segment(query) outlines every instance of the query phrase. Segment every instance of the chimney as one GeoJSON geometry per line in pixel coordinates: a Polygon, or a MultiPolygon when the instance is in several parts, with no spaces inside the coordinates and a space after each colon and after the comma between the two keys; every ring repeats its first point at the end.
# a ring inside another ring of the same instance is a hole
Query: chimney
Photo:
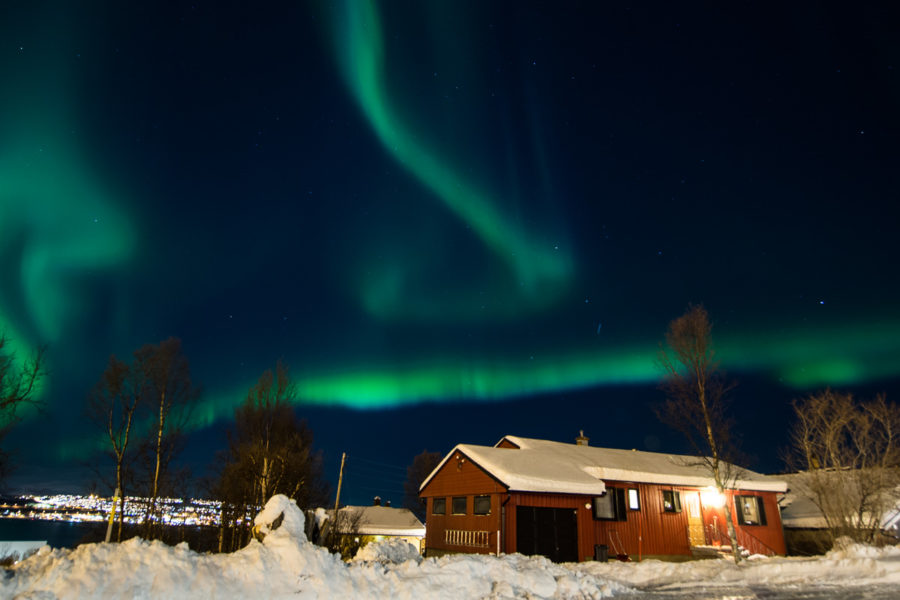
{"type": "Polygon", "coordinates": [[[381,497],[379,496],[375,496],[373,500],[373,506],[381,506],[381,497]]]}
{"type": "Polygon", "coordinates": [[[589,444],[588,445],[589,438],[585,436],[584,435],[583,430],[579,430],[579,435],[576,439],[576,445],[583,446],[588,446],[589,444]]]}
{"type": "Polygon", "coordinates": [[[384,505],[387,507],[391,507],[391,500],[387,499],[389,500],[386,500],[384,505]]]}

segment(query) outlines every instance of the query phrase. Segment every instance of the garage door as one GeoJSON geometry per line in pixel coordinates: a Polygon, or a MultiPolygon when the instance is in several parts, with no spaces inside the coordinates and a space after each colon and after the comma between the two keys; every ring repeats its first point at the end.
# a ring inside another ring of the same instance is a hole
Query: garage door
{"type": "Polygon", "coordinates": [[[543,555],[556,562],[574,562],[578,561],[577,518],[576,511],[572,509],[565,509],[541,507],[517,506],[516,511],[516,528],[517,552],[528,555],[543,555]]]}

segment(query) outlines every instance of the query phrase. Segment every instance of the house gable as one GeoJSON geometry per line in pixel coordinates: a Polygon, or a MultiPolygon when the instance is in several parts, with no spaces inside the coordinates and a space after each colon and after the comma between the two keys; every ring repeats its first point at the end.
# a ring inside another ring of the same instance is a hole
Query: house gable
{"type": "Polygon", "coordinates": [[[461,450],[457,447],[444,459],[423,484],[418,495],[424,497],[494,493],[502,493],[507,491],[508,487],[461,450]]]}
{"type": "Polygon", "coordinates": [[[499,441],[495,446],[496,448],[511,449],[520,449],[520,446],[516,444],[510,440],[505,437],[499,441]]]}

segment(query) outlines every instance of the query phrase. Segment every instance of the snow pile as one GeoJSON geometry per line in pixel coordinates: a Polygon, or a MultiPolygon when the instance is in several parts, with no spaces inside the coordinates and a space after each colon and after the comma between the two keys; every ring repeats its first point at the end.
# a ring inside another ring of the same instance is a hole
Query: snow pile
{"type": "Polygon", "coordinates": [[[304,531],[305,519],[303,514],[296,505],[295,501],[282,495],[277,495],[272,497],[262,510],[254,519],[254,529],[268,540],[271,535],[273,539],[290,539],[299,544],[308,541],[304,531]]]}
{"type": "Polygon", "coordinates": [[[320,507],[315,509],[313,516],[315,524],[321,529],[324,525],[325,522],[329,517],[326,509],[320,507]]]}
{"type": "Polygon", "coordinates": [[[21,560],[35,553],[42,547],[46,545],[47,541],[12,541],[10,542],[0,542],[0,560],[6,560],[10,559],[14,562],[21,560]]]}
{"type": "Polygon", "coordinates": [[[356,561],[373,561],[398,564],[408,560],[412,560],[418,563],[422,558],[415,546],[407,541],[400,539],[391,539],[382,541],[370,543],[360,548],[353,560],[356,561]]]}
{"type": "Polygon", "coordinates": [[[896,557],[900,558],[900,547],[894,546],[887,546],[880,548],[858,543],[847,537],[840,537],[836,539],[832,550],[827,553],[827,558],[836,561],[848,559],[858,559],[865,558],[878,559],[892,557],[896,557]]]}

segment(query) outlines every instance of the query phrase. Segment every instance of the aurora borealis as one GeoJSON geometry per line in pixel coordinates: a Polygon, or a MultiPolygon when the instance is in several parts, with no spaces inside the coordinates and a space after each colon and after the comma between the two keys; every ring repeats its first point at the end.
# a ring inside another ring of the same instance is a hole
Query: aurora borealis
{"type": "MultiPolygon", "coordinates": [[[[656,354],[666,323],[695,301],[709,309],[722,364],[740,384],[733,400],[785,419],[789,399],[826,385],[900,400],[900,337],[896,189],[900,52],[886,14],[875,9],[779,8],[777,18],[758,6],[677,8],[665,3],[398,2],[342,0],[299,4],[145,5],[45,2],[14,6],[0,26],[0,79],[0,325],[21,355],[46,344],[51,369],[42,391],[48,410],[30,415],[9,439],[19,454],[21,486],[38,480],[27,472],[60,473],[93,455],[94,434],[83,418],[83,401],[112,352],[123,357],[144,343],[180,336],[203,394],[187,455],[201,471],[249,385],[282,356],[298,381],[297,412],[307,416],[329,466],[342,451],[380,450],[386,463],[404,466],[421,449],[446,450],[458,442],[491,443],[505,434],[567,438],[584,428],[597,444],[650,449],[645,440],[666,437],[649,407],[658,400],[656,354]]],[[[771,470],[782,433],[742,431],[746,446],[771,470]]]]}

